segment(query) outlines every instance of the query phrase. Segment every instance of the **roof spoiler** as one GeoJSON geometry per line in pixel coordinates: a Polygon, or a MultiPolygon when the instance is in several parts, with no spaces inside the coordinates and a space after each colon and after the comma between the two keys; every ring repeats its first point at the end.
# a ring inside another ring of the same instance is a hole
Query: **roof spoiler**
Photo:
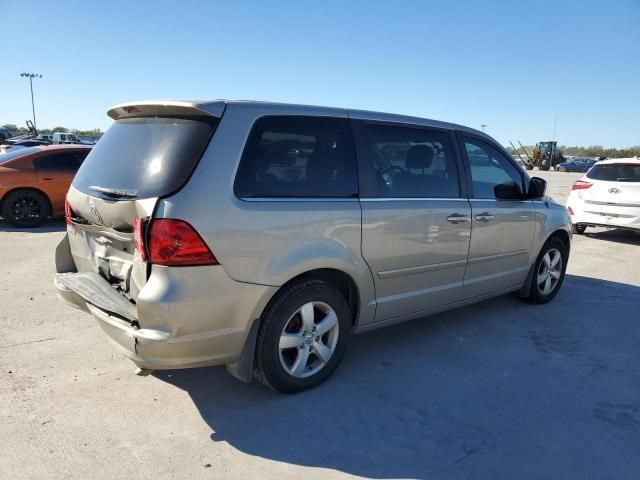
{"type": "Polygon", "coordinates": [[[139,102],[130,102],[117,105],[111,108],[107,112],[108,116],[115,120],[131,117],[150,116],[168,116],[177,115],[184,116],[221,117],[226,105],[224,101],[203,102],[189,101],[141,101],[139,102]]]}

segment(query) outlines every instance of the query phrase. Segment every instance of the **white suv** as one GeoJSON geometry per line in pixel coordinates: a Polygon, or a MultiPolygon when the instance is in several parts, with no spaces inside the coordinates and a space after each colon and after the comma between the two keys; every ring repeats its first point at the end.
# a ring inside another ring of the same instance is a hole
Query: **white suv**
{"type": "Polygon", "coordinates": [[[74,134],[58,132],[54,132],[52,138],[52,144],[78,144],[82,143],[80,139],[74,134]]]}
{"type": "Polygon", "coordinates": [[[588,226],[598,226],[622,228],[640,231],[640,159],[636,157],[601,161],[597,163],[580,179],[574,183],[566,204],[572,220],[572,229],[574,233],[582,234],[588,226]]]}

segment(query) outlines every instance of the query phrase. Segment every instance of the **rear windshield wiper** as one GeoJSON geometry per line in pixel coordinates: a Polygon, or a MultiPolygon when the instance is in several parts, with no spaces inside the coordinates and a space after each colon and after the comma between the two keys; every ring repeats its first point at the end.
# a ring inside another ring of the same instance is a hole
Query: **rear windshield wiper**
{"type": "Polygon", "coordinates": [[[137,191],[133,190],[120,190],[115,188],[111,188],[99,186],[89,186],[89,190],[96,191],[108,196],[120,198],[137,198],[137,191]]]}

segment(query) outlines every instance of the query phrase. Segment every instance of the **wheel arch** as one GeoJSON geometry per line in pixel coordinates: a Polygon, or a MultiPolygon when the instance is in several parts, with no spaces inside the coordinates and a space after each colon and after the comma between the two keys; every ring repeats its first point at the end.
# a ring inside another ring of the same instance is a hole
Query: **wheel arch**
{"type": "Polygon", "coordinates": [[[570,251],[570,235],[565,229],[559,229],[554,231],[548,236],[543,245],[547,243],[551,238],[557,238],[561,240],[565,245],[567,250],[568,255],[570,251]]]}
{"type": "Polygon", "coordinates": [[[355,326],[359,316],[361,304],[361,299],[358,287],[352,276],[342,270],[334,268],[318,268],[309,270],[294,276],[277,289],[263,310],[263,312],[267,310],[272,303],[277,299],[281,292],[291,285],[300,281],[311,279],[319,279],[331,284],[340,290],[344,295],[351,310],[352,316],[352,325],[355,326]]]}

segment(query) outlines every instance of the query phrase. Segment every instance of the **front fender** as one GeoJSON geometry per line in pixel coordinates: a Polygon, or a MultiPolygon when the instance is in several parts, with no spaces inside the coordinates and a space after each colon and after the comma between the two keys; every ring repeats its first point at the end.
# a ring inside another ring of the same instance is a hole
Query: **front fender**
{"type": "Polygon", "coordinates": [[[538,201],[534,202],[536,210],[536,223],[533,246],[530,257],[530,263],[533,264],[540,250],[546,241],[556,232],[561,230],[567,233],[569,239],[571,239],[571,219],[565,207],[556,203],[552,200],[547,198],[543,201],[538,201]]]}

